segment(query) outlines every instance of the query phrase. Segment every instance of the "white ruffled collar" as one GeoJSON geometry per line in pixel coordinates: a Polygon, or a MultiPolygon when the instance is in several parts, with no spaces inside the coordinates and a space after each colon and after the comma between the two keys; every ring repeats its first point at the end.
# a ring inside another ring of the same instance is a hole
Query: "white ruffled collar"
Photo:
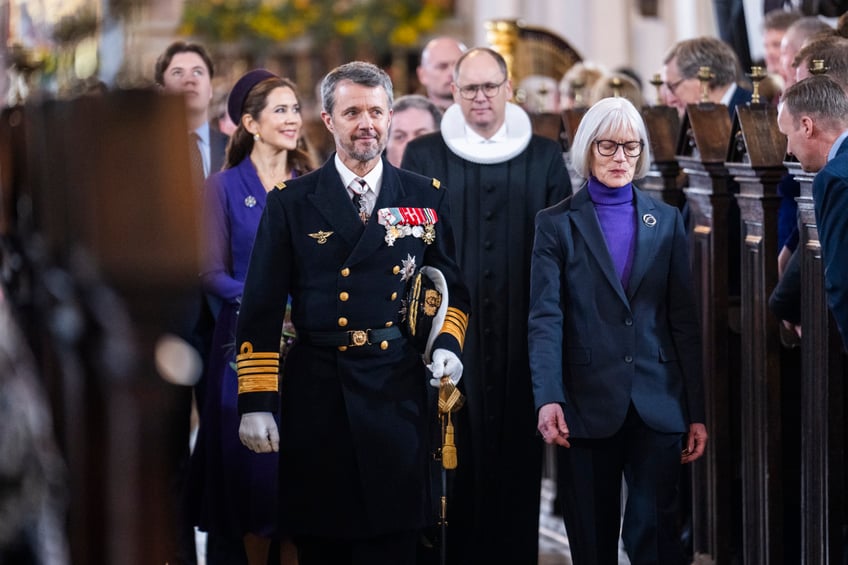
{"type": "Polygon", "coordinates": [[[529,117],[524,110],[517,105],[508,102],[506,106],[505,119],[507,138],[506,142],[490,143],[470,143],[465,128],[466,124],[461,109],[458,104],[453,104],[445,111],[441,124],[441,133],[449,149],[459,157],[477,164],[495,164],[507,161],[518,155],[528,146],[532,136],[532,127],[529,117]]]}

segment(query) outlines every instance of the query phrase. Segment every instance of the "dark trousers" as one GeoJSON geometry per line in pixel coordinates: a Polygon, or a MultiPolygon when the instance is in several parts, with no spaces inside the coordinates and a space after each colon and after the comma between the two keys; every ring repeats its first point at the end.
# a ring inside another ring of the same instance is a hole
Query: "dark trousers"
{"type": "Polygon", "coordinates": [[[308,536],[298,537],[294,540],[298,550],[299,565],[416,565],[416,548],[418,540],[418,532],[401,532],[374,538],[351,540],[345,540],[308,536]]]}
{"type": "Polygon", "coordinates": [[[678,531],[678,488],[682,437],[680,433],[659,433],[648,428],[631,405],[623,426],[613,437],[601,439],[571,439],[571,448],[558,448],[558,489],[574,565],[617,565],[619,531],[621,523],[621,485],[623,476],[627,484],[627,499],[621,535],[632,565],[678,565],[684,562],[678,531]]]}

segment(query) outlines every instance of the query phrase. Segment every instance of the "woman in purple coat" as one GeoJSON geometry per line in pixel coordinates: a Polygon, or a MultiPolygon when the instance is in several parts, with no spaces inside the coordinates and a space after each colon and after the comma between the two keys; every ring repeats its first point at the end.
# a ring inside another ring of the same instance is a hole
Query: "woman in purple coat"
{"type": "Polygon", "coordinates": [[[300,103],[293,83],[264,69],[257,69],[243,75],[232,89],[228,101],[228,113],[237,127],[229,143],[224,169],[208,178],[204,196],[205,237],[201,281],[216,317],[213,344],[206,368],[208,394],[200,413],[201,421],[193,460],[198,528],[210,533],[210,539],[242,539],[249,565],[266,565],[272,539],[281,539],[281,564],[296,563],[294,547],[284,539],[286,533],[277,531],[277,454],[256,454],[244,447],[239,439],[239,417],[237,407],[237,379],[235,371],[235,325],[250,254],[268,192],[282,185],[285,181],[316,168],[312,159],[302,147],[300,103]]]}

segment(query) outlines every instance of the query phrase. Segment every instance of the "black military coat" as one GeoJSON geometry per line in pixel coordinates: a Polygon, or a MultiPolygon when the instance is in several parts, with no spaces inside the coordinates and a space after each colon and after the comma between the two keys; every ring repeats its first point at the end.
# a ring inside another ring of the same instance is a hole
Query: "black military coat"
{"type": "MultiPolygon", "coordinates": [[[[362,224],[331,158],[322,168],[286,183],[285,188],[269,193],[251,257],[238,321],[239,367],[239,412],[277,411],[278,397],[271,368],[263,376],[262,357],[278,351],[286,299],[291,294],[292,320],[299,333],[377,329],[399,325],[405,284],[414,270],[426,264],[440,269],[447,279],[450,301],[449,320],[434,345],[459,354],[470,300],[456,264],[447,193],[436,180],[397,169],[385,161],[381,191],[367,226],[362,224]],[[387,243],[387,228],[378,221],[378,210],[393,207],[409,207],[436,213],[435,240],[428,244],[425,237],[408,235],[387,243]]],[[[280,384],[280,510],[284,532],[346,538],[366,537],[421,527],[425,521],[427,444],[425,399],[428,383],[421,358],[405,337],[354,347],[315,346],[300,339],[287,354],[280,384]]]]}

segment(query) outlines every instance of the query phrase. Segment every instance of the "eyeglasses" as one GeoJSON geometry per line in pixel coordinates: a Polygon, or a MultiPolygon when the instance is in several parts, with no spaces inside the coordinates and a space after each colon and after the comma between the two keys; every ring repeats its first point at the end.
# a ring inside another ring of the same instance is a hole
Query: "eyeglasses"
{"type": "Polygon", "coordinates": [[[483,84],[462,86],[458,88],[461,97],[467,100],[473,100],[476,96],[478,91],[482,91],[486,98],[492,98],[497,94],[501,86],[508,80],[506,78],[499,83],[487,83],[483,84]]]}
{"type": "Polygon", "coordinates": [[[678,80],[671,83],[667,82],[665,84],[667,89],[673,94],[675,94],[675,92],[676,88],[680,86],[680,84],[684,81],[688,79],[686,78],[682,78],[678,80]]]}
{"type": "Polygon", "coordinates": [[[634,158],[640,156],[643,150],[644,142],[640,140],[638,141],[616,142],[612,140],[597,140],[596,143],[598,153],[602,156],[614,156],[618,150],[622,146],[625,156],[634,158]]]}

